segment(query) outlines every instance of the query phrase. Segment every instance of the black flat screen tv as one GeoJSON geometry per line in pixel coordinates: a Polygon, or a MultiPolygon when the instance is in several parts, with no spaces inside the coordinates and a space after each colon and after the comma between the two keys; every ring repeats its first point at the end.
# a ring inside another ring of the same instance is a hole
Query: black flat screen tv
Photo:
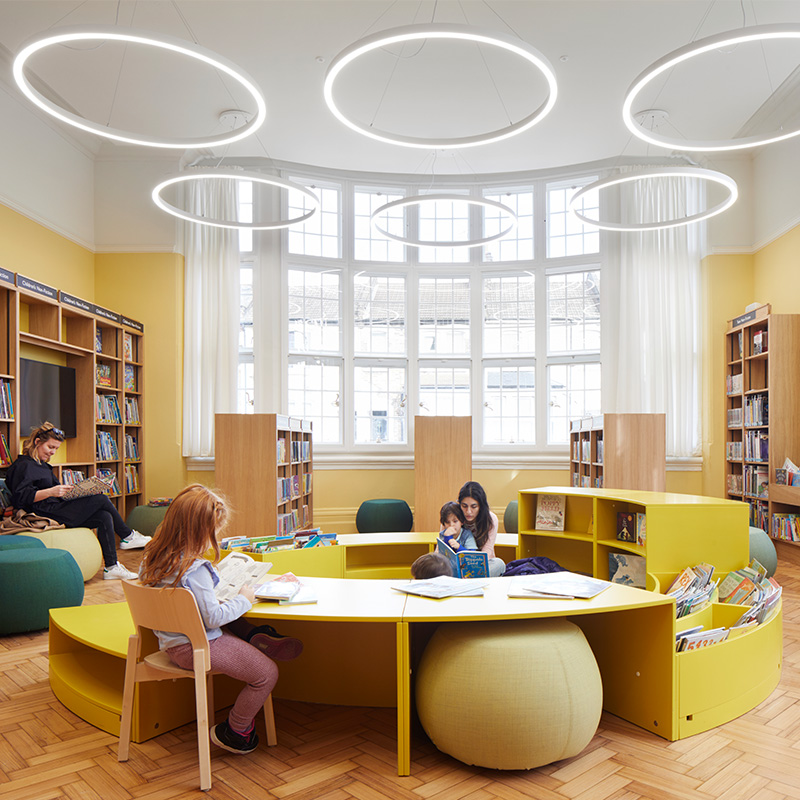
{"type": "Polygon", "coordinates": [[[25,359],[20,359],[20,414],[21,434],[26,437],[32,430],[47,421],[64,431],[66,438],[76,437],[76,381],[74,368],[25,359]]]}

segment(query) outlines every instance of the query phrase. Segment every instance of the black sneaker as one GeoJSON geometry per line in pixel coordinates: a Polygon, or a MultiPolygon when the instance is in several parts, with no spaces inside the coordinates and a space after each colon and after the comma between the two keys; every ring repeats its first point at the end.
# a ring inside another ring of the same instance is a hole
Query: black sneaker
{"type": "Polygon", "coordinates": [[[271,626],[263,625],[254,629],[249,635],[248,642],[260,650],[271,659],[278,661],[289,661],[299,656],[303,650],[303,642],[297,638],[281,635],[271,626]]]}
{"type": "Polygon", "coordinates": [[[230,726],[227,721],[215,725],[211,728],[210,735],[211,741],[220,747],[232,753],[243,754],[249,753],[253,751],[257,748],[259,741],[258,737],[255,731],[255,725],[248,735],[240,734],[234,731],[230,726]]]}

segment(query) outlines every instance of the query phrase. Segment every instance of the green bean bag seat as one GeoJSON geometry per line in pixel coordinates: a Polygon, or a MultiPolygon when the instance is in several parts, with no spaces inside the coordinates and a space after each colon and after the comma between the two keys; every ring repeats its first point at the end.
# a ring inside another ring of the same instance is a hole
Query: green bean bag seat
{"type": "Polygon", "coordinates": [[[390,532],[410,532],[413,526],[413,516],[409,506],[406,501],[398,499],[375,499],[362,502],[356,514],[356,527],[358,532],[363,533],[390,532]]]}
{"type": "Polygon", "coordinates": [[[588,745],[597,730],[602,710],[602,683],[596,660],[581,629],[562,618],[497,622],[447,623],[440,625],[424,651],[417,674],[415,703],[423,728],[438,749],[467,764],[505,770],[531,769],[577,755],[588,745]]]}
{"type": "Polygon", "coordinates": [[[46,548],[66,550],[73,556],[81,572],[84,582],[90,580],[100,569],[103,564],[102,549],[95,533],[91,528],[73,528],[56,529],[29,534],[33,538],[40,541],[46,548]]]}
{"type": "Polygon", "coordinates": [[[0,635],[20,633],[48,628],[49,610],[55,608],[82,605],[84,590],[82,574],[74,558],[68,551],[35,547],[0,550],[0,635]]]}
{"type": "Polygon", "coordinates": [[[129,514],[126,520],[128,526],[146,536],[152,537],[157,527],[163,520],[169,506],[155,506],[141,505],[135,507],[129,514]]]}
{"type": "Polygon", "coordinates": [[[0,551],[15,549],[40,549],[46,546],[38,539],[31,536],[12,534],[14,535],[4,535],[0,536],[0,551]]]}
{"type": "Polygon", "coordinates": [[[750,559],[754,558],[766,568],[768,577],[772,577],[775,573],[777,569],[777,552],[774,543],[767,533],[760,528],[750,526],[749,531],[749,549],[750,559]]]}

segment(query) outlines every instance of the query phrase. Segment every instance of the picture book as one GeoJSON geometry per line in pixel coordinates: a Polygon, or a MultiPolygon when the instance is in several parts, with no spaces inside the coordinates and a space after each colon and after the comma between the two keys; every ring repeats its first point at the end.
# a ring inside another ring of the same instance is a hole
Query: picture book
{"type": "Polygon", "coordinates": [[[93,495],[112,492],[113,486],[113,480],[105,480],[98,476],[94,476],[73,485],[68,493],[64,494],[61,498],[70,500],[93,495]]]}
{"type": "Polygon", "coordinates": [[[431,579],[415,580],[403,584],[393,585],[392,589],[414,595],[437,599],[460,596],[483,596],[483,590],[487,583],[487,579],[464,579],[448,576],[440,576],[431,579]]]}
{"type": "Polygon", "coordinates": [[[301,581],[292,572],[285,573],[263,583],[257,587],[255,591],[257,599],[264,600],[291,601],[300,591],[302,586],[301,581]]]}
{"type": "Polygon", "coordinates": [[[124,332],[123,335],[123,356],[126,361],[133,361],[133,338],[130,333],[124,332]]]}
{"type": "Polygon", "coordinates": [[[635,540],[637,545],[644,546],[646,542],[646,513],[637,512],[635,515],[635,540]]]}
{"type": "Polygon", "coordinates": [[[617,553],[611,552],[609,556],[609,580],[614,583],[622,584],[644,589],[646,585],[646,557],[624,553],[617,553]]]}
{"type": "Polygon", "coordinates": [[[124,389],[127,391],[136,391],[135,378],[135,371],[133,366],[129,364],[125,364],[123,369],[124,379],[124,389]]]}
{"type": "Polygon", "coordinates": [[[531,593],[535,595],[549,595],[555,598],[591,599],[608,588],[612,583],[580,574],[563,571],[559,572],[524,576],[513,579],[512,584],[515,589],[531,593]]]}
{"type": "Polygon", "coordinates": [[[623,511],[617,513],[617,539],[621,541],[634,542],[636,538],[635,523],[634,513],[623,511]]]}
{"type": "Polygon", "coordinates": [[[545,531],[564,531],[565,517],[566,496],[560,495],[538,495],[536,508],[535,529],[545,531]]]}
{"type": "Polygon", "coordinates": [[[220,581],[215,589],[215,593],[218,599],[223,602],[237,595],[242,586],[261,584],[272,566],[271,562],[256,561],[245,553],[234,551],[221,560],[217,565],[220,581]]]}
{"type": "Polygon", "coordinates": [[[462,551],[457,553],[450,548],[448,544],[441,539],[437,539],[437,551],[446,557],[450,563],[454,578],[485,578],[489,577],[487,553],[480,551],[462,551]]]}

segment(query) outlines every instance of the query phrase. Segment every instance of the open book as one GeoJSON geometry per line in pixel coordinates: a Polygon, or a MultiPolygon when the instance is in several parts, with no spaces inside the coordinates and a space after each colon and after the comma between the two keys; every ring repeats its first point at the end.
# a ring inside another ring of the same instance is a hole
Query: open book
{"type": "Polygon", "coordinates": [[[96,476],[92,476],[79,483],[72,486],[69,492],[63,495],[62,499],[68,500],[105,493],[109,493],[112,489],[113,477],[106,480],[96,476]]]}
{"type": "Polygon", "coordinates": [[[553,599],[589,599],[599,594],[610,586],[610,582],[597,579],[587,576],[563,571],[535,575],[517,576],[512,579],[508,592],[508,597],[519,597],[553,599]]]}
{"type": "Polygon", "coordinates": [[[463,596],[483,596],[483,590],[489,581],[480,578],[464,579],[447,576],[440,576],[429,579],[413,580],[404,584],[393,585],[392,589],[410,594],[437,599],[448,597],[463,596]]]}
{"type": "Polygon", "coordinates": [[[242,587],[246,585],[256,586],[262,583],[266,575],[272,567],[272,562],[257,561],[246,554],[235,550],[221,560],[217,565],[217,570],[220,576],[220,581],[215,590],[218,601],[223,602],[237,595],[242,587]]]}

